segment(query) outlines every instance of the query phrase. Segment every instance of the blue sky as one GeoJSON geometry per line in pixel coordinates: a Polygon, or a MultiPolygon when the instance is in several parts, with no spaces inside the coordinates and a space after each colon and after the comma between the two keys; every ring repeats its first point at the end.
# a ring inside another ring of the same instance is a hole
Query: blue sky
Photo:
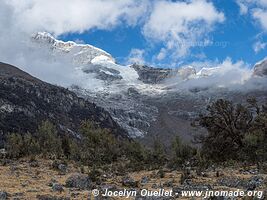
{"type": "MultiPolygon", "coordinates": [[[[221,62],[229,57],[235,62],[242,60],[247,63],[252,65],[262,59],[267,55],[267,51],[264,47],[256,53],[253,47],[258,41],[258,44],[264,44],[267,38],[265,32],[260,23],[249,13],[241,14],[239,5],[236,0],[214,0],[208,2],[211,2],[217,11],[224,14],[224,21],[220,23],[214,23],[212,29],[213,30],[203,37],[210,40],[214,43],[205,47],[197,46],[191,48],[189,53],[175,60],[168,58],[159,61],[154,59],[166,41],[155,41],[151,42],[143,33],[144,22],[138,23],[133,26],[130,26],[124,23],[117,25],[110,29],[93,28],[82,33],[65,33],[59,36],[59,38],[66,41],[70,40],[79,41],[90,44],[105,50],[113,55],[119,63],[127,64],[127,60],[132,49],[139,49],[143,51],[143,58],[146,63],[158,66],[168,67],[169,66],[178,66],[195,62],[216,61],[221,62]]],[[[251,6],[255,7],[256,5],[247,4],[247,7],[251,6]]],[[[174,3],[179,3],[179,1],[175,1],[174,3]]],[[[168,51],[167,53],[173,53],[168,51]]]]}

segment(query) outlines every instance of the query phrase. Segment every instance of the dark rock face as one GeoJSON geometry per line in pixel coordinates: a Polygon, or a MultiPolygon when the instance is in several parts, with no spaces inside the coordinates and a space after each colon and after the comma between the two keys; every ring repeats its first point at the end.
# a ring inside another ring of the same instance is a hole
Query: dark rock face
{"type": "Polygon", "coordinates": [[[267,60],[264,60],[264,61],[260,63],[255,65],[253,75],[258,76],[267,76],[267,60]]]}
{"type": "Polygon", "coordinates": [[[170,69],[155,68],[146,66],[144,65],[139,65],[135,64],[131,66],[131,67],[135,69],[139,76],[139,80],[140,80],[145,83],[150,84],[155,84],[159,83],[164,80],[171,75],[172,70],[170,69]]]}
{"type": "Polygon", "coordinates": [[[96,78],[102,80],[107,81],[105,82],[110,82],[118,80],[121,80],[122,78],[119,71],[116,70],[111,68],[105,67],[100,65],[96,65],[91,64],[89,67],[83,70],[86,73],[94,73],[96,78]]]}
{"type": "Polygon", "coordinates": [[[74,93],[66,89],[49,84],[35,78],[13,66],[2,63],[0,63],[0,136],[10,132],[34,132],[38,126],[42,121],[47,119],[56,125],[59,129],[76,137],[78,137],[77,131],[80,125],[81,121],[86,119],[95,121],[101,127],[110,129],[117,136],[122,137],[126,137],[125,131],[121,129],[108,113],[102,108],[79,97],[74,93]]]}

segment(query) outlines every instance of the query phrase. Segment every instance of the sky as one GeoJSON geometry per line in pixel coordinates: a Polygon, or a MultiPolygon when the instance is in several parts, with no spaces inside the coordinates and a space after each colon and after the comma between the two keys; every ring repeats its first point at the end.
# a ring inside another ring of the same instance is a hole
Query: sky
{"type": "Polygon", "coordinates": [[[39,31],[45,31],[51,33],[58,39],[91,44],[108,52],[121,64],[139,63],[159,67],[180,67],[186,65],[191,65],[204,67],[219,64],[230,60],[233,64],[242,62],[244,66],[252,66],[257,62],[265,58],[267,53],[267,0],[156,0],[74,0],[29,0],[25,1],[17,0],[0,0],[0,53],[6,54],[7,48],[11,43],[17,44],[23,38],[39,31]]]}

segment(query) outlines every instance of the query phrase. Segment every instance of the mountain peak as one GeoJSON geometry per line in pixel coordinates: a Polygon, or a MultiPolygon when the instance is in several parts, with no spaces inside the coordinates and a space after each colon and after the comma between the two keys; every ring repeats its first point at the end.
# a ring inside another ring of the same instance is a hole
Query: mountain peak
{"type": "Polygon", "coordinates": [[[105,58],[112,62],[115,62],[115,60],[110,54],[103,50],[99,48],[93,46],[89,44],[78,44],[72,41],[67,41],[67,42],[60,40],[59,40],[54,37],[49,33],[45,32],[37,32],[36,34],[32,35],[33,42],[36,43],[43,45],[48,45],[52,49],[56,51],[72,54],[73,57],[75,57],[75,62],[79,64],[86,64],[91,63],[91,61],[95,58],[99,56],[105,56],[105,58]]]}

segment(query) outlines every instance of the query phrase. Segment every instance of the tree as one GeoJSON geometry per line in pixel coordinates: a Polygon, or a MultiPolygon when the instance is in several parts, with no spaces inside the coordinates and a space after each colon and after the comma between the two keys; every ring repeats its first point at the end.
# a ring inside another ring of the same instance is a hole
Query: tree
{"type": "Polygon", "coordinates": [[[81,126],[80,131],[83,137],[83,141],[81,144],[82,151],[81,154],[81,159],[86,162],[90,165],[98,165],[108,163],[110,163],[117,160],[117,159],[120,154],[120,145],[117,139],[114,135],[113,135],[106,129],[102,129],[92,122],[87,120],[87,121],[82,122],[81,126]]]}
{"type": "Polygon", "coordinates": [[[58,156],[62,155],[62,146],[60,137],[58,135],[56,128],[52,123],[47,120],[45,122],[44,120],[38,128],[36,133],[36,137],[44,155],[54,155],[58,156]]]}
{"type": "Polygon", "coordinates": [[[251,128],[253,125],[253,116],[248,108],[240,104],[235,105],[231,102],[227,100],[220,99],[208,106],[206,115],[202,115],[197,119],[198,125],[207,129],[208,133],[203,135],[200,135],[197,139],[198,142],[202,143],[203,153],[213,160],[218,161],[223,161],[229,159],[236,159],[241,150],[244,146],[244,138],[246,134],[251,128]]]}
{"type": "Polygon", "coordinates": [[[13,158],[18,158],[24,155],[23,149],[24,147],[23,139],[21,135],[20,134],[12,133],[7,136],[6,147],[7,151],[9,156],[13,158]]]}

